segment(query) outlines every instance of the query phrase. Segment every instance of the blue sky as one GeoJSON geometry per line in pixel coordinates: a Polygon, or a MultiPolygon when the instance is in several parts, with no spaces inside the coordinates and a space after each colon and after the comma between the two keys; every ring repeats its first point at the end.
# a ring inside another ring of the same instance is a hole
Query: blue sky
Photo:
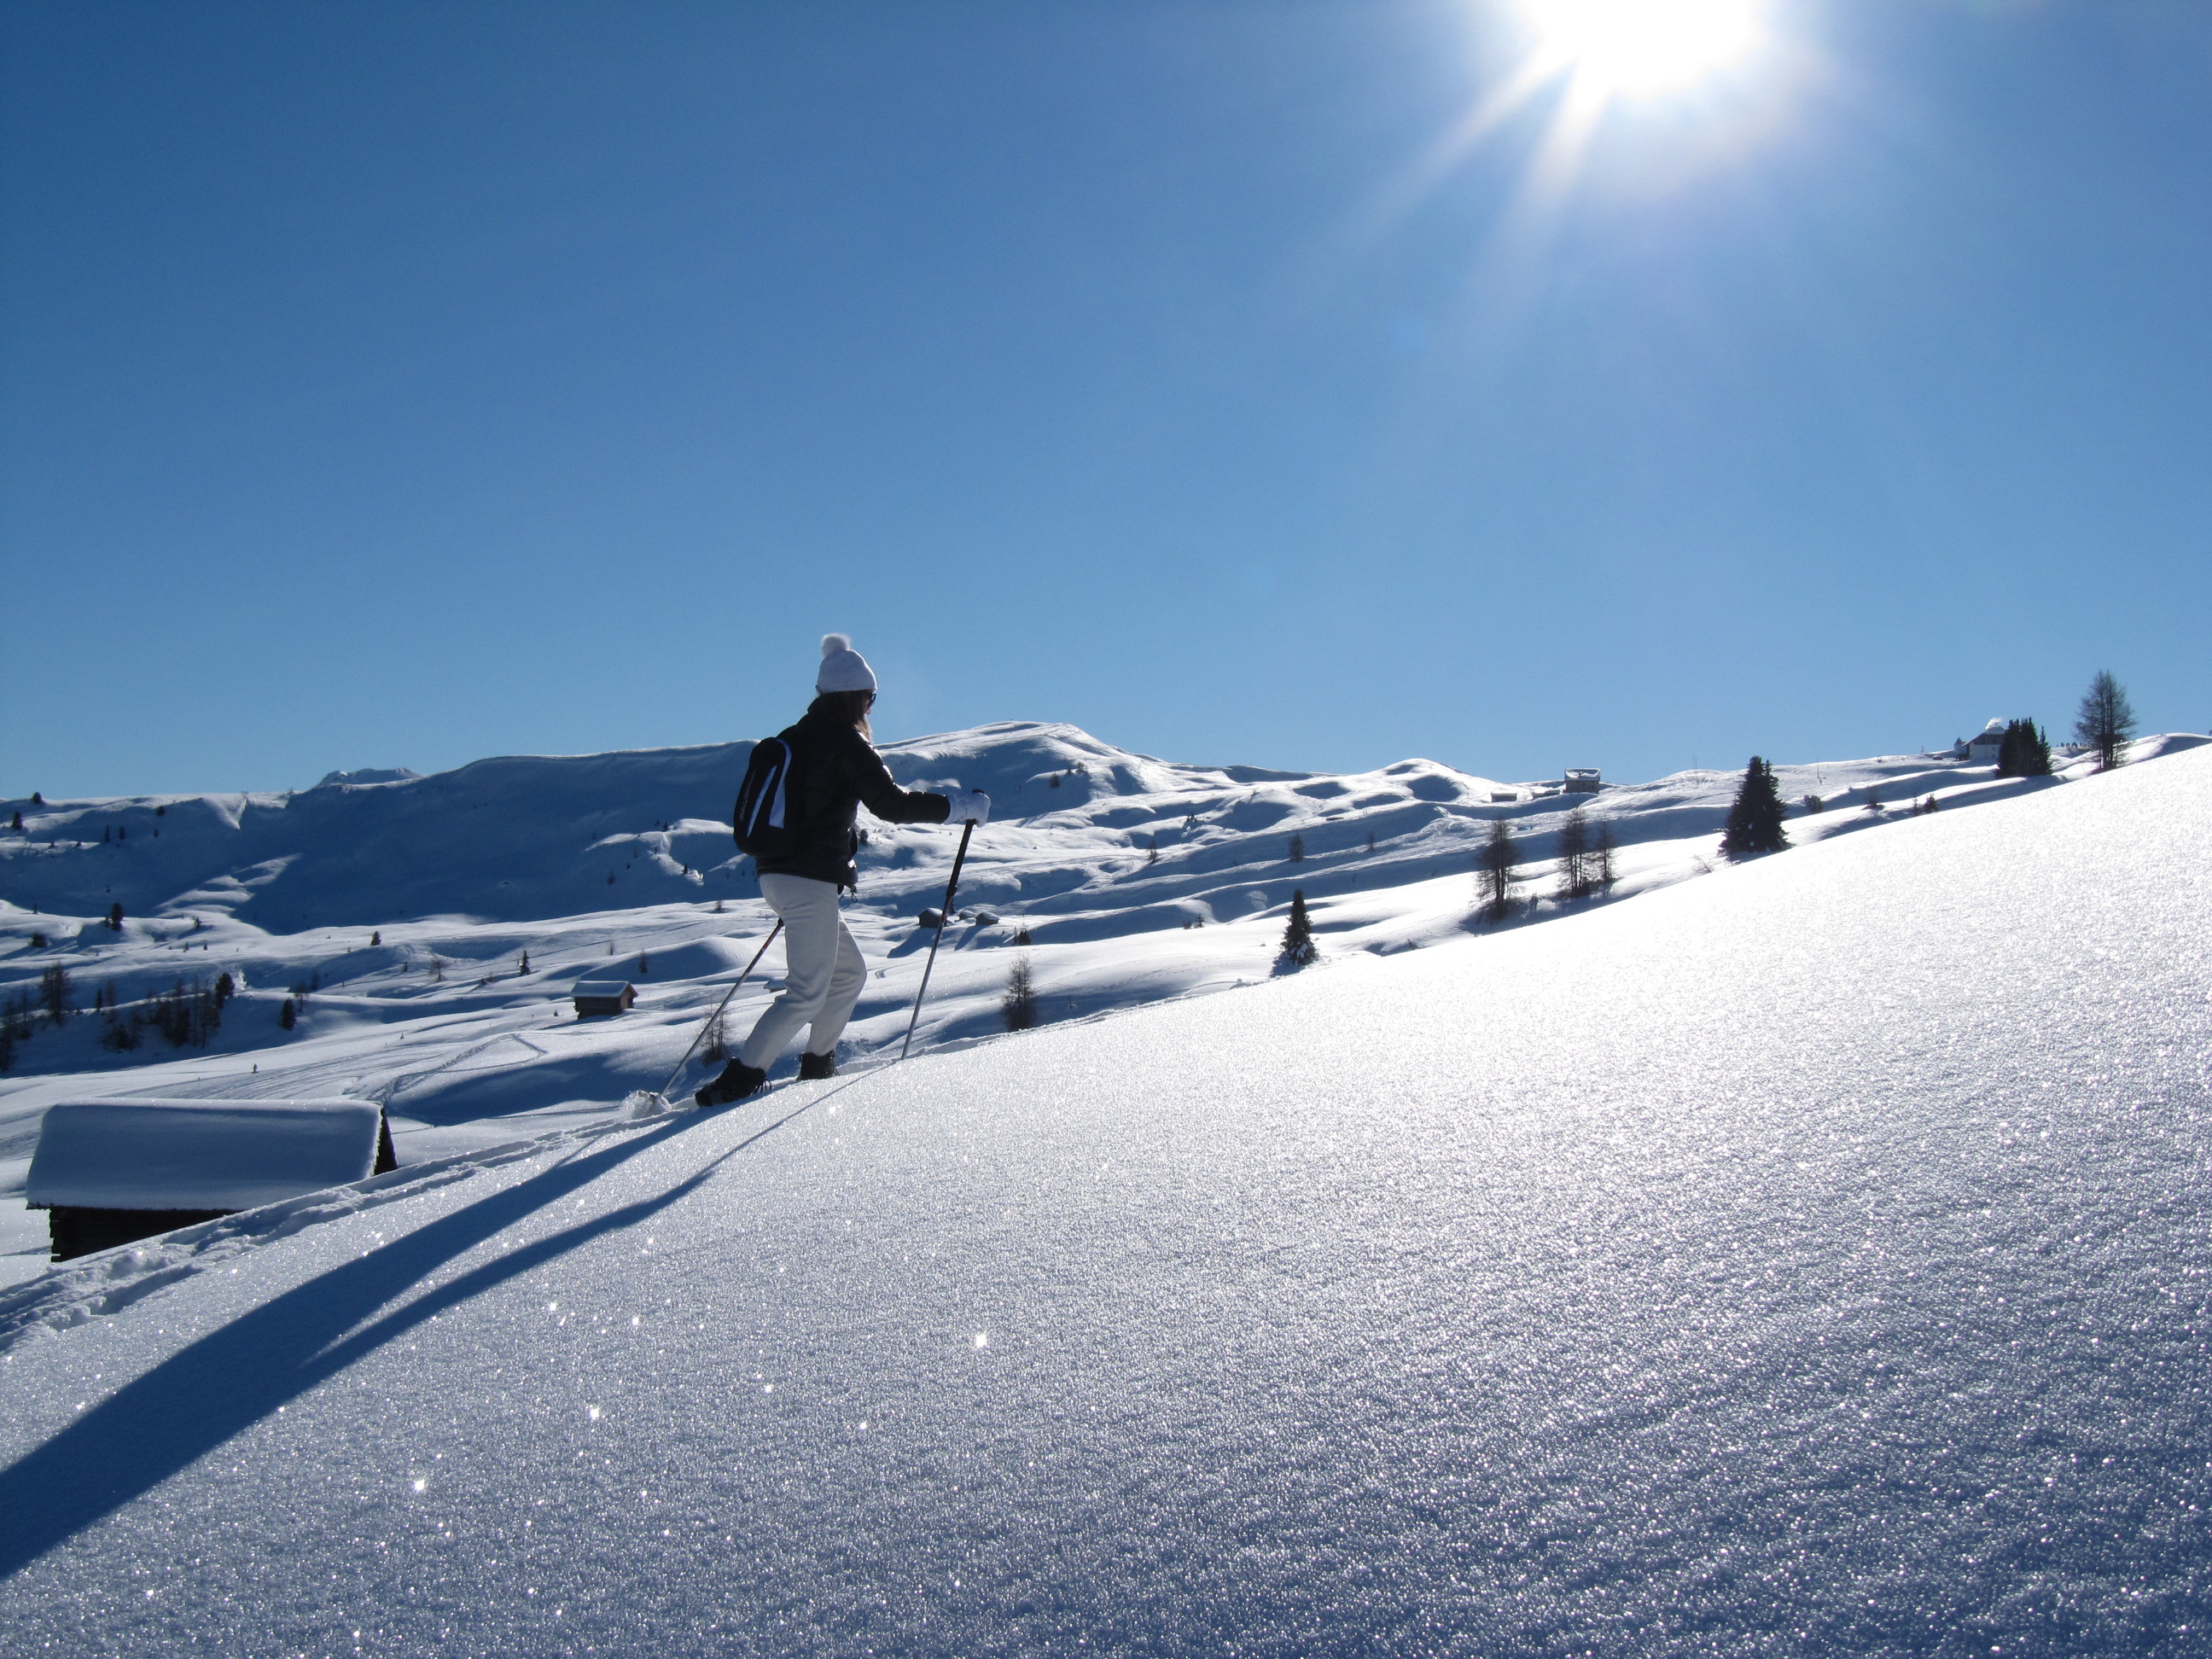
{"type": "Polygon", "coordinates": [[[2017,713],[2062,727],[2093,671],[2112,668],[2152,730],[2212,722],[2206,631],[2212,495],[2212,7],[2172,0],[1770,0],[1761,49],[1678,94],[1588,106],[1553,80],[1455,143],[1524,65],[1532,40],[1510,0],[1430,3],[196,4],[6,3],[0,15],[0,562],[9,693],[0,793],[302,787],[327,769],[720,740],[775,730],[804,703],[821,632],[848,630],[884,677],[880,736],[1044,718],[1175,759],[1346,769],[1420,755],[1509,779],[1598,764],[1611,776],[1915,749],[2017,713]]]}

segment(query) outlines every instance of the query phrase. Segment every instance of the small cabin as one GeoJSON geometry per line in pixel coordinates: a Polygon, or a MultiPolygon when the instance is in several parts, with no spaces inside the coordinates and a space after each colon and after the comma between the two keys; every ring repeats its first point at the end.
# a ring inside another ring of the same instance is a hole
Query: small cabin
{"type": "Polygon", "coordinates": [[[60,1261],[382,1173],[398,1167],[384,1109],[375,1102],[342,1098],[281,1101],[134,1099],[62,1102],[47,1109],[27,1180],[26,1206],[48,1210],[52,1261],[60,1261]]]}
{"type": "Polygon", "coordinates": [[[2006,725],[2005,720],[1992,718],[1982,732],[1964,744],[1964,758],[1971,763],[1979,765],[1995,765],[1999,760],[2006,725]]]}
{"type": "Polygon", "coordinates": [[[1561,793],[1596,793],[1601,791],[1601,769],[1565,769],[1561,793]]]}
{"type": "Polygon", "coordinates": [[[632,983],[617,978],[577,981],[573,990],[574,1009],[578,1018],[614,1016],[628,1012],[635,1004],[636,993],[632,983]]]}

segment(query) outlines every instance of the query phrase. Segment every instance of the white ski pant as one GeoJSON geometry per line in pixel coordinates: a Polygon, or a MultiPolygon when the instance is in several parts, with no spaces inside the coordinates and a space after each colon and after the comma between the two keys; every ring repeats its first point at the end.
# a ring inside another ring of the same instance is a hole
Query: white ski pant
{"type": "Polygon", "coordinates": [[[866,969],[856,942],[842,919],[839,889],[832,884],[799,876],[769,873],[759,878],[763,895],[783,923],[787,988],[759,1019],[740,1049],[738,1059],[747,1066],[764,1071],[779,1057],[799,1026],[811,1024],[806,1050],[817,1055],[831,1054],[864,986],[866,969]]]}

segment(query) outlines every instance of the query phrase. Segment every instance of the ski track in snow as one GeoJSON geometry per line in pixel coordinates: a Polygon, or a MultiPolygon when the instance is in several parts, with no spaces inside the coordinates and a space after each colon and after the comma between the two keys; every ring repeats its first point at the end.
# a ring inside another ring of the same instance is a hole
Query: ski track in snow
{"type": "MultiPolygon", "coordinates": [[[[1322,973],[943,1052],[709,1113],[580,1126],[454,1155],[60,1267],[0,1299],[0,1619],[15,1650],[447,1653],[2198,1654],[2212,1609],[2205,1166],[2212,1087],[2212,754],[1832,840],[1558,921],[1407,955],[1343,954],[1322,973]]],[[[488,1010],[458,1021],[448,1047],[489,1061],[529,1010],[488,1010]]]]}

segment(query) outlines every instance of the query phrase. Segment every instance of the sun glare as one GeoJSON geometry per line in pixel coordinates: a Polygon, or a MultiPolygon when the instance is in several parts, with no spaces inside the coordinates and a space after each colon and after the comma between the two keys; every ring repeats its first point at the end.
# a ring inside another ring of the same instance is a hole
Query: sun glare
{"type": "Polygon", "coordinates": [[[1741,57],[1754,44],[1758,33],[1758,0],[1521,0],[1540,37],[1543,58],[1595,94],[1653,93],[1685,87],[1741,57]]]}

